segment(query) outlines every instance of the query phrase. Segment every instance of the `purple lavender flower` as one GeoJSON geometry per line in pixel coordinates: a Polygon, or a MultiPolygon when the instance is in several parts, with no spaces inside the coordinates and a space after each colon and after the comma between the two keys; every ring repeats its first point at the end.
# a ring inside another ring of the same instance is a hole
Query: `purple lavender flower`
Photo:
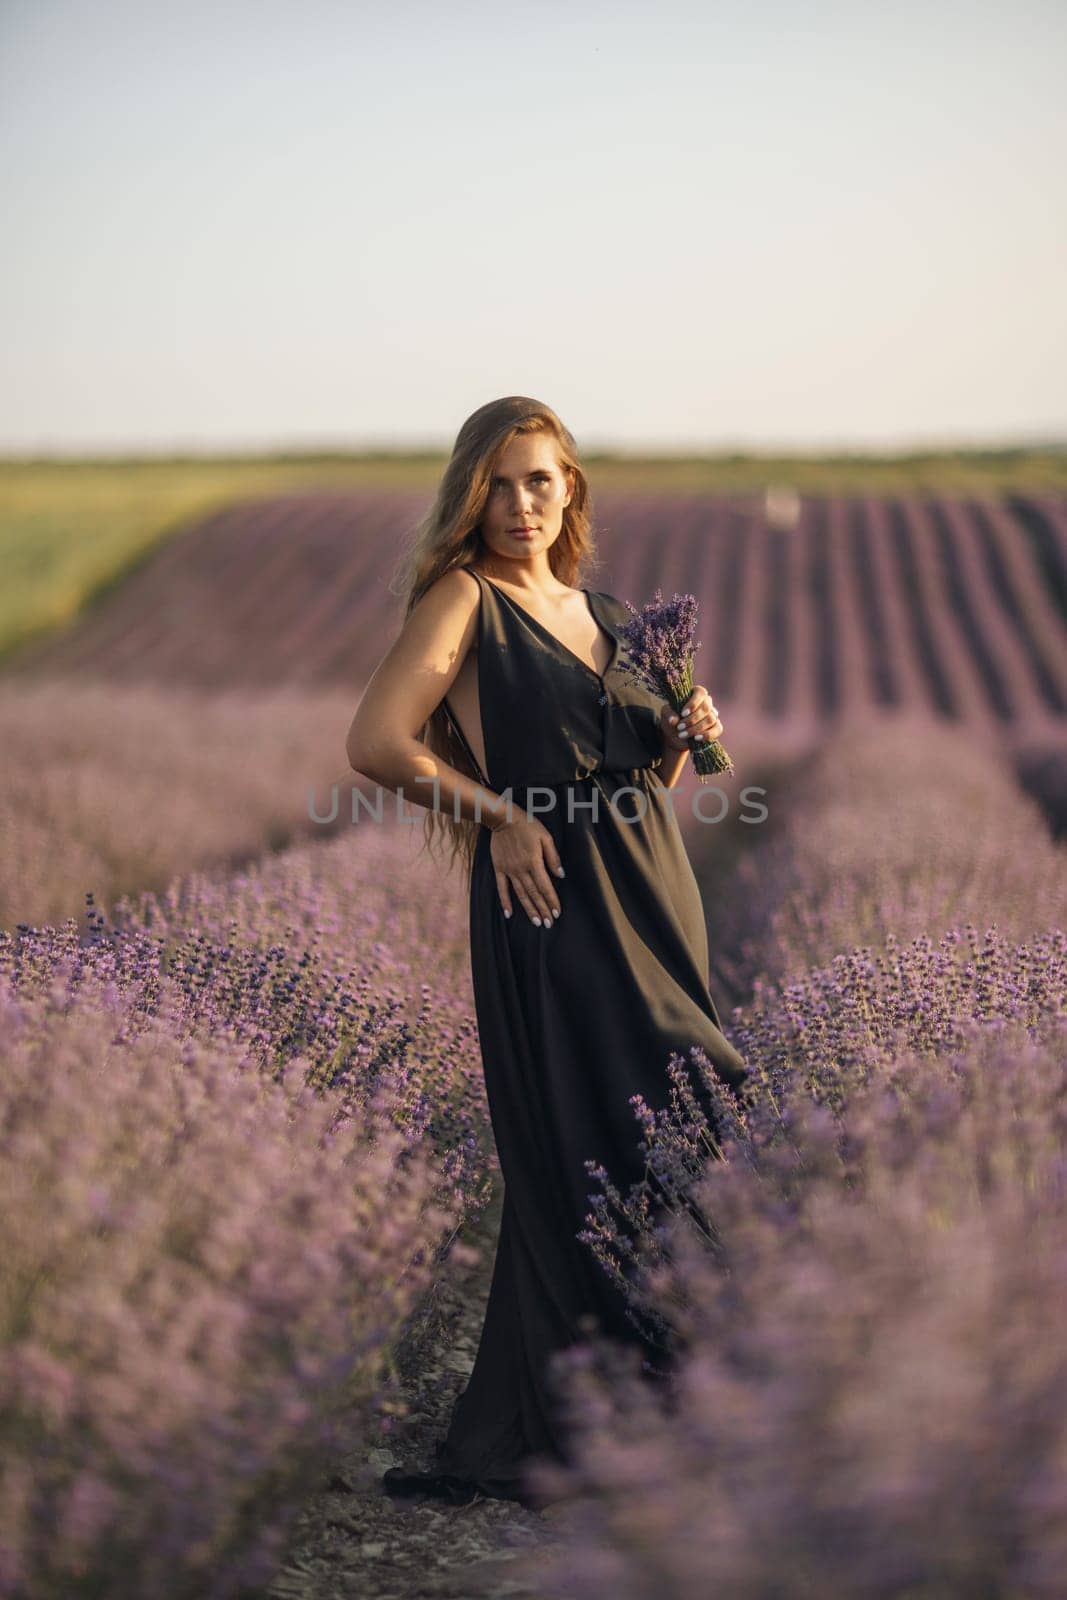
{"type": "MultiPolygon", "coordinates": [[[[692,594],[675,595],[671,601],[663,602],[661,588],[656,588],[652,601],[639,611],[626,601],[634,620],[619,628],[629,657],[629,665],[621,660],[620,667],[656,694],[669,701],[676,712],[680,712],[694,688],[693,666],[695,653],[701,646],[694,638],[699,603],[692,594]]],[[[693,740],[691,747],[694,768],[703,784],[711,774],[734,772],[733,762],[720,742],[699,738],[693,740]]]]}

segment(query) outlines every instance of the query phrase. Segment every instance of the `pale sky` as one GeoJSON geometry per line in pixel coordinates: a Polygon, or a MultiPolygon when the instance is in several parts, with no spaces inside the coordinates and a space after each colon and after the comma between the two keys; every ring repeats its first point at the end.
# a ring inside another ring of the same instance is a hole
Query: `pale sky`
{"type": "Polygon", "coordinates": [[[549,402],[583,446],[742,448],[929,445],[1067,438],[1067,8],[1056,0],[799,1],[588,0],[393,0],[372,5],[323,0],[0,0],[0,451],[450,445],[466,415],[490,399],[517,392],[549,402]]]}

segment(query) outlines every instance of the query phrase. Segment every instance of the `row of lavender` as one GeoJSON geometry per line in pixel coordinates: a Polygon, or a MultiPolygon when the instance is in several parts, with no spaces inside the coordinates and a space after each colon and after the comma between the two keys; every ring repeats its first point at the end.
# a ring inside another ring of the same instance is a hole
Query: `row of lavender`
{"type": "Polygon", "coordinates": [[[473,1019],[459,972],[465,962],[463,908],[453,896],[428,894],[426,862],[412,878],[412,830],[377,831],[276,857],[235,877],[178,879],[166,895],[119,901],[109,919],[93,911],[87,938],[73,922],[0,934],[0,1178],[5,1212],[0,1280],[0,1595],[223,1598],[255,1589],[273,1574],[293,1516],[339,1448],[374,1434],[390,1394],[389,1359],[400,1333],[412,1329],[452,1236],[490,1197],[494,1165],[473,1019]]]}
{"type": "Polygon", "coordinates": [[[754,1006],[733,1016],[733,1037],[759,1075],[754,1106],[739,1106],[696,1055],[674,1058],[669,1106],[633,1106],[649,1160],[645,1183],[620,1195],[600,1172],[586,1238],[606,1269],[619,1274],[635,1317],[659,1340],[676,1378],[665,1401],[625,1357],[605,1347],[577,1349],[558,1359],[580,1441],[574,1468],[542,1470],[543,1486],[580,1495],[566,1536],[526,1574],[542,1594],[577,1600],[861,1594],[866,1597],[963,1595],[1053,1600],[1067,1571],[1067,1349],[1058,1334],[1067,1318],[1067,859],[1045,836],[1037,811],[965,742],[901,731],[839,741],[791,789],[783,824],[737,875],[736,890],[760,891],[729,927],[757,991],[754,1006]],[[692,1089],[708,1088],[716,1127],[709,1127],[692,1089]]]}
{"type": "Polygon", "coordinates": [[[17,922],[57,922],[82,913],[88,888],[106,905],[125,892],[164,888],[177,874],[200,868],[236,867],[295,841],[343,831],[351,815],[350,787],[355,778],[345,758],[344,737],[357,697],[353,689],[311,692],[281,686],[266,690],[234,687],[209,696],[176,685],[102,684],[87,676],[21,685],[0,677],[0,838],[0,927],[13,929],[17,922]],[[330,817],[332,789],[337,788],[337,822],[329,827],[313,819],[330,817]]]}

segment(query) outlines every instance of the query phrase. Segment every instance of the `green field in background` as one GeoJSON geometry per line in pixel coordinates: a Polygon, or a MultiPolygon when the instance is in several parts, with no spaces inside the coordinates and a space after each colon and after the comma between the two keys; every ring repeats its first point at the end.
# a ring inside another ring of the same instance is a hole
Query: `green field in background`
{"type": "MultiPolygon", "coordinates": [[[[354,486],[399,488],[432,494],[447,459],[444,453],[409,454],[381,451],[358,454],[283,454],[185,458],[0,460],[0,656],[26,640],[64,626],[94,597],[119,581],[176,529],[234,499],[302,488],[354,486]]],[[[734,454],[679,456],[586,452],[583,457],[595,501],[597,491],[701,493],[761,492],[768,484],[789,484],[802,493],[889,493],[996,494],[1005,491],[1067,493],[1067,446],[885,455],[854,453],[822,456],[734,454]]]]}

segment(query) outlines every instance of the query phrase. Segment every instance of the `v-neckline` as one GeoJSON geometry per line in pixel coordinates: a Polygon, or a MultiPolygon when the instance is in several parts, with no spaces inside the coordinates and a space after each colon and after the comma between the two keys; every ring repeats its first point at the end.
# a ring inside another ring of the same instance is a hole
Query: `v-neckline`
{"type": "Polygon", "coordinates": [[[612,643],[612,652],[603,674],[599,673],[580,657],[530,612],[516,601],[483,573],[477,574],[516,608],[535,627],[603,685],[604,681],[615,665],[619,654],[621,641],[615,633],[604,624],[594,605],[592,591],[583,586],[580,590],[586,597],[587,609],[600,630],[607,634],[612,643]]]}

